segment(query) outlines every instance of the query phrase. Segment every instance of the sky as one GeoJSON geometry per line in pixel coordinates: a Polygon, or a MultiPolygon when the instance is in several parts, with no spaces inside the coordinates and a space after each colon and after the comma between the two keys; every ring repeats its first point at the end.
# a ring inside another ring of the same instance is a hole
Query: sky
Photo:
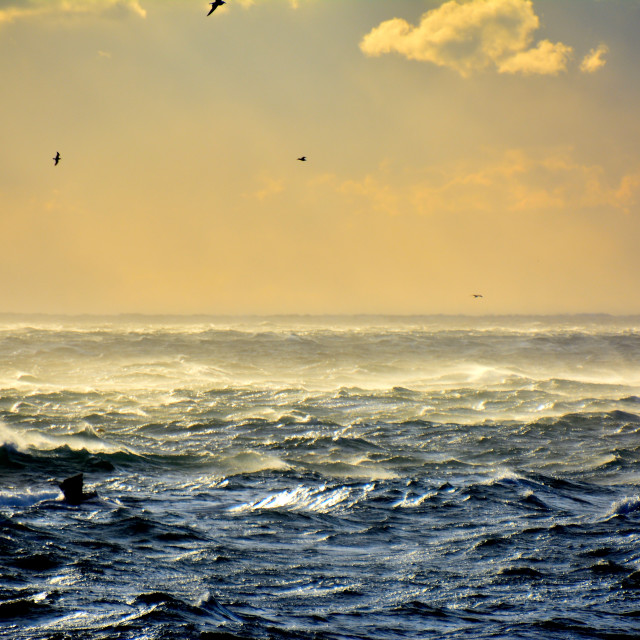
{"type": "Polygon", "coordinates": [[[0,0],[0,292],[0,312],[36,313],[309,314],[471,314],[640,313],[640,39],[640,0],[230,0],[208,17],[209,3],[198,0],[0,0]]]}

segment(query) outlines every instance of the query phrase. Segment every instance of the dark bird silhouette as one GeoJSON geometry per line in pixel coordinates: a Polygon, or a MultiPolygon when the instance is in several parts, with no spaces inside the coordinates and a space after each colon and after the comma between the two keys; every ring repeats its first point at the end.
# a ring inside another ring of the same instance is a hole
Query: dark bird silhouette
{"type": "Polygon", "coordinates": [[[56,152],[56,156],[53,158],[54,162],[54,166],[58,165],[59,161],[60,161],[61,157],[59,152],[56,152]]]}
{"type": "Polygon", "coordinates": [[[471,293],[472,297],[477,298],[483,298],[483,295],[481,294],[472,294],[471,293]]]}
{"type": "Polygon", "coordinates": [[[218,7],[223,5],[226,4],[225,0],[215,0],[215,2],[210,2],[211,8],[207,15],[208,16],[212,14],[218,7]]]}
{"type": "Polygon", "coordinates": [[[61,482],[57,483],[59,488],[62,490],[66,503],[73,505],[78,505],[85,501],[97,496],[96,491],[87,493],[83,491],[83,473],[68,478],[61,482]]]}
{"type": "Polygon", "coordinates": [[[306,156],[302,156],[302,157],[297,158],[297,160],[305,162],[306,160],[307,162],[307,160],[306,156]]]}

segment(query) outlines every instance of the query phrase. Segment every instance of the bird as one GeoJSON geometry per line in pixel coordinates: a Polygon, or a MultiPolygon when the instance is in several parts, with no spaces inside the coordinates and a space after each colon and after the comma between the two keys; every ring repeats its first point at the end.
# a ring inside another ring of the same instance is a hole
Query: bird
{"type": "Polygon", "coordinates": [[[215,0],[215,2],[210,2],[211,8],[207,15],[208,16],[212,14],[215,10],[217,8],[222,5],[226,4],[225,0],[215,0]]]}
{"type": "Polygon", "coordinates": [[[299,161],[303,161],[302,162],[308,161],[307,160],[306,156],[302,156],[296,159],[299,161]]]}
{"type": "Polygon", "coordinates": [[[54,157],[53,158],[54,162],[54,166],[58,165],[59,161],[60,161],[61,157],[59,152],[56,152],[56,156],[54,157]]]}
{"type": "Polygon", "coordinates": [[[472,297],[477,298],[483,298],[483,295],[481,294],[472,294],[471,293],[472,297]]]}

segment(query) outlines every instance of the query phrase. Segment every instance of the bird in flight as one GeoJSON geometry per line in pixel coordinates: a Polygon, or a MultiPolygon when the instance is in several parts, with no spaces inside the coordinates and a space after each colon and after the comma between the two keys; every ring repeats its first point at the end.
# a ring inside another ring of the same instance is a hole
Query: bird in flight
{"type": "Polygon", "coordinates": [[[472,297],[477,298],[483,298],[483,295],[481,294],[472,294],[471,293],[472,297]]]}
{"type": "Polygon", "coordinates": [[[306,156],[302,156],[298,158],[297,159],[297,160],[305,162],[307,160],[306,156]]]}
{"type": "Polygon", "coordinates": [[[54,162],[54,166],[58,165],[59,161],[60,161],[61,157],[59,152],[56,152],[56,156],[53,158],[54,162]]]}
{"type": "Polygon", "coordinates": [[[226,4],[225,0],[215,0],[215,2],[210,2],[211,8],[207,15],[208,16],[212,14],[215,10],[217,8],[222,5],[226,4]]]}

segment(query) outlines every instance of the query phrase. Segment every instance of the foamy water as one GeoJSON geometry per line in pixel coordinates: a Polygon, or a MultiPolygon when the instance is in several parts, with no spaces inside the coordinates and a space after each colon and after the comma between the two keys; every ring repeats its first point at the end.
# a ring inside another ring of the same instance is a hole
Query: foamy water
{"type": "Polygon", "coordinates": [[[12,318],[0,320],[0,563],[0,636],[11,638],[212,638],[223,632],[237,638],[529,638],[638,637],[640,482],[640,318],[597,317],[523,318],[142,318],[12,318]],[[65,505],[54,482],[80,471],[99,497],[77,506],[65,505]]]}

